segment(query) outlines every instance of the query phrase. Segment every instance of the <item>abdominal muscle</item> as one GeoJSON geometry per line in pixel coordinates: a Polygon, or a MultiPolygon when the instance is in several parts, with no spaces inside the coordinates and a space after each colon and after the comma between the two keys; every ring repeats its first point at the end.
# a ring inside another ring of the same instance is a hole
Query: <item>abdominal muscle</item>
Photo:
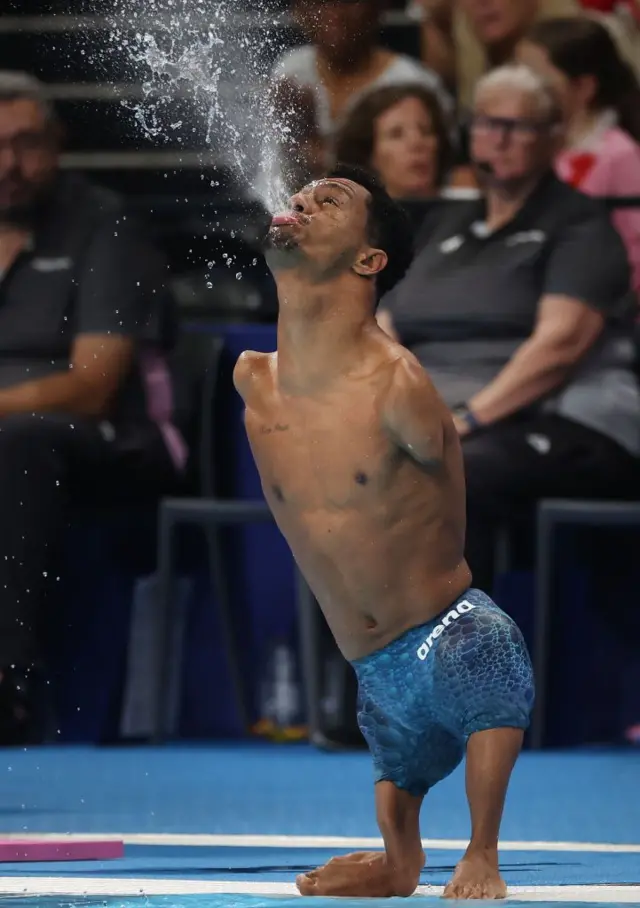
{"type": "Polygon", "coordinates": [[[460,556],[460,544],[453,528],[448,528],[439,521],[417,524],[407,517],[395,524],[356,512],[322,510],[293,516],[280,514],[278,523],[291,548],[297,563],[319,604],[339,648],[347,660],[357,659],[385,646],[410,628],[426,622],[449,606],[469,587],[471,577],[465,561],[460,556]]]}

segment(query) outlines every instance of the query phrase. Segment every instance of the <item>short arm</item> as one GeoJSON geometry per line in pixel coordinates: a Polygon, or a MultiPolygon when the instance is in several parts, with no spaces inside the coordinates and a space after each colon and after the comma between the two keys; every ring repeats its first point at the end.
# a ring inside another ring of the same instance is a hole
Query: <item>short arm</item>
{"type": "Polygon", "coordinates": [[[400,360],[396,365],[394,374],[384,407],[384,421],[386,429],[396,445],[427,470],[436,470],[441,466],[443,458],[444,434],[440,401],[426,373],[417,361],[400,360]]]}

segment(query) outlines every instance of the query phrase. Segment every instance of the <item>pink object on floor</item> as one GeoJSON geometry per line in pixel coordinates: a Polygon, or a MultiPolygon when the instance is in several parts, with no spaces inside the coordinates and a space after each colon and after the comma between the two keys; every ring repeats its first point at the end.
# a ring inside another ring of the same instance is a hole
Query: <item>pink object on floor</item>
{"type": "Polygon", "coordinates": [[[124,842],[117,840],[101,840],[66,838],[62,835],[58,838],[28,839],[0,839],[0,862],[8,863],[21,862],[87,861],[116,859],[124,856],[124,842]]]}

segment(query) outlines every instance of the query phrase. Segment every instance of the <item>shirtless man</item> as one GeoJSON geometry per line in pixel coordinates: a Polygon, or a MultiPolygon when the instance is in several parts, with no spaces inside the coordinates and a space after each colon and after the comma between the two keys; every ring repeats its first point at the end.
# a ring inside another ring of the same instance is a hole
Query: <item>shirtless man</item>
{"type": "Polygon", "coordinates": [[[420,807],[427,791],[456,768],[466,751],[466,785],[471,817],[471,841],[444,893],[451,898],[502,898],[507,894],[498,866],[498,835],[507,787],[528,724],[534,695],[531,663],[519,629],[485,594],[470,588],[471,576],[463,555],[465,528],[465,494],[461,449],[449,412],[414,356],[380,330],[375,321],[376,299],[404,274],[412,241],[402,213],[370,176],[348,168],[339,168],[329,177],[306,187],[291,200],[289,213],[273,218],[266,256],[278,287],[279,311],[276,354],[242,353],[235,368],[234,382],[245,403],[247,432],[269,506],[322,610],[341,651],[354,667],[359,683],[358,720],[374,759],[376,812],[385,850],[338,857],[296,879],[302,895],[373,897],[408,896],[415,892],[425,860],[419,828],[420,807]]]}

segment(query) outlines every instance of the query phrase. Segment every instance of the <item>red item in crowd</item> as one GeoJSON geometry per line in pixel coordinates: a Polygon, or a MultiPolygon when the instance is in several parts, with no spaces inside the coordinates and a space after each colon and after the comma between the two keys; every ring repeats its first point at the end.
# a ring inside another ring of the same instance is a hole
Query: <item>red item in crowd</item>
{"type": "Polygon", "coordinates": [[[569,171],[566,177],[566,181],[575,188],[579,188],[593,168],[596,162],[596,155],[589,152],[579,152],[573,154],[567,155],[567,162],[569,166],[569,171]]]}

